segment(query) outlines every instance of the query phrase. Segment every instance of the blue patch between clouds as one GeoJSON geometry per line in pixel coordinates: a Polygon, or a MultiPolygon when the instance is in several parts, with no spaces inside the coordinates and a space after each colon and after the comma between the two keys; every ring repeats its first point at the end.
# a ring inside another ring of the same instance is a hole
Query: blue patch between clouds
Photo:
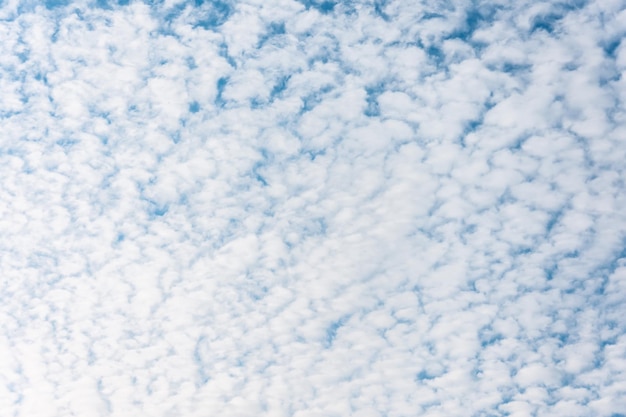
{"type": "Polygon", "coordinates": [[[481,11],[477,9],[471,9],[467,11],[463,27],[455,31],[448,37],[453,38],[459,38],[465,41],[469,41],[471,37],[475,30],[479,28],[480,24],[489,18],[481,11]]]}
{"type": "MultiPolygon", "coordinates": [[[[211,1],[210,6],[205,15],[197,21],[195,27],[200,27],[204,29],[211,29],[218,28],[226,22],[233,13],[233,9],[230,4],[219,0],[217,1],[211,1]]],[[[195,1],[198,6],[204,5],[205,1],[195,1]]]]}
{"type": "Polygon", "coordinates": [[[286,27],[284,22],[273,22],[268,25],[265,33],[259,38],[258,47],[262,47],[266,42],[274,37],[284,35],[286,32],[286,27]]]}
{"type": "Polygon", "coordinates": [[[200,336],[197,341],[194,350],[193,357],[197,367],[197,373],[199,377],[200,381],[200,385],[204,385],[210,380],[210,376],[206,365],[204,359],[205,353],[208,349],[208,341],[205,336],[200,336]]]}
{"type": "Polygon", "coordinates": [[[218,79],[217,84],[217,94],[215,100],[215,105],[219,107],[223,107],[225,103],[225,101],[222,96],[225,88],[228,82],[228,77],[222,77],[218,79]]]}
{"type": "Polygon", "coordinates": [[[607,44],[603,48],[607,56],[614,58],[616,57],[616,52],[621,43],[621,39],[617,39],[617,40],[612,41],[607,44]]]}
{"type": "Polygon", "coordinates": [[[427,371],[423,370],[417,374],[415,379],[418,381],[422,381],[434,379],[435,377],[435,376],[428,373],[427,371]]]}
{"type": "Polygon", "coordinates": [[[254,175],[256,180],[262,184],[263,186],[267,186],[268,184],[264,177],[260,174],[254,170],[254,175]]]}
{"type": "Polygon", "coordinates": [[[548,33],[553,33],[555,24],[563,17],[555,14],[546,14],[548,15],[538,16],[534,20],[533,18],[533,23],[529,32],[533,33],[540,30],[544,30],[548,33]]]}
{"type": "Polygon", "coordinates": [[[329,348],[333,344],[336,339],[338,330],[345,324],[349,317],[350,316],[346,316],[332,323],[327,329],[326,334],[325,347],[329,348]]]}
{"type": "Polygon", "coordinates": [[[119,0],[115,1],[109,0],[97,0],[96,5],[97,7],[105,9],[112,9],[114,4],[115,5],[121,6],[125,6],[129,5],[130,1],[131,0],[119,0]]]}
{"type": "Polygon", "coordinates": [[[554,276],[558,269],[558,265],[554,265],[545,269],[546,279],[549,281],[553,280],[554,276]]]}
{"type": "Polygon", "coordinates": [[[367,87],[366,90],[367,96],[366,98],[367,106],[364,112],[365,115],[369,117],[376,117],[380,115],[380,111],[379,104],[377,99],[380,94],[385,90],[383,84],[379,84],[372,87],[367,87]]]}
{"type": "Polygon", "coordinates": [[[479,339],[482,347],[484,348],[495,344],[502,340],[503,340],[503,336],[499,333],[494,330],[490,327],[485,327],[479,331],[479,339]]]}
{"type": "Polygon", "coordinates": [[[570,337],[571,336],[567,333],[555,333],[554,335],[559,341],[561,346],[564,346],[568,344],[570,337]]]}
{"type": "Polygon", "coordinates": [[[45,7],[49,10],[59,7],[67,6],[70,3],[69,0],[46,0],[44,3],[45,7]]]}
{"type": "Polygon", "coordinates": [[[64,150],[68,150],[80,141],[73,139],[65,138],[57,141],[56,142],[57,145],[61,146],[64,150]]]}
{"type": "Polygon", "coordinates": [[[151,219],[164,216],[168,212],[169,208],[167,204],[161,205],[160,205],[153,201],[149,200],[147,200],[149,204],[148,210],[147,211],[151,219]]]}
{"type": "Polygon", "coordinates": [[[432,45],[425,49],[428,56],[433,62],[433,63],[439,67],[443,62],[445,58],[445,54],[443,52],[439,47],[435,45],[432,45]]]}
{"type": "Polygon", "coordinates": [[[302,98],[303,106],[301,112],[304,113],[311,110],[319,104],[320,104],[325,96],[325,94],[333,90],[333,87],[327,86],[321,89],[317,92],[308,95],[302,98]]]}
{"type": "MultiPolygon", "coordinates": [[[[598,268],[594,273],[594,275],[600,274],[606,276],[612,274],[620,267],[626,264],[626,239],[622,241],[621,246],[611,259],[610,259],[598,268]]],[[[605,294],[606,280],[596,290],[596,294],[605,294]]]]}
{"type": "Polygon", "coordinates": [[[465,138],[468,134],[473,132],[477,130],[483,123],[482,119],[480,120],[472,120],[468,122],[467,123],[463,133],[460,138],[460,143],[461,147],[465,148],[467,145],[465,141],[465,138]]]}
{"type": "Polygon", "coordinates": [[[326,151],[325,149],[322,149],[318,150],[306,150],[302,152],[302,155],[307,155],[311,161],[314,161],[318,156],[322,156],[326,155],[326,151]]]}
{"type": "Polygon", "coordinates": [[[270,35],[281,35],[286,33],[286,28],[284,22],[283,22],[278,23],[274,22],[269,25],[268,26],[268,32],[266,32],[270,35]]]}
{"type": "Polygon", "coordinates": [[[333,13],[332,12],[337,4],[337,2],[329,1],[302,0],[299,1],[308,9],[312,8],[317,10],[323,14],[333,13]]]}
{"type": "Polygon", "coordinates": [[[191,113],[195,113],[199,112],[200,108],[199,102],[195,101],[189,104],[189,110],[191,113]]]}
{"type": "Polygon", "coordinates": [[[577,10],[585,6],[587,0],[574,0],[566,2],[562,2],[554,4],[551,11],[542,15],[535,16],[533,23],[530,29],[530,33],[540,30],[543,30],[550,34],[554,32],[555,28],[559,21],[563,19],[568,12],[577,10]]]}
{"type": "Polygon", "coordinates": [[[445,16],[441,14],[437,13],[427,12],[422,15],[421,20],[429,20],[441,18],[445,18],[445,16]]]}
{"type": "Polygon", "coordinates": [[[561,209],[552,213],[546,225],[546,235],[549,235],[553,229],[559,222],[563,215],[564,214],[562,209],[561,209]]]}
{"type": "MultiPolygon", "coordinates": [[[[170,23],[179,16],[180,16],[185,9],[186,4],[182,3],[183,4],[176,5],[170,9],[169,9],[167,13],[163,18],[164,22],[170,23]]],[[[160,32],[163,34],[167,34],[169,32],[162,32],[164,31],[160,32]]]]}
{"type": "Polygon", "coordinates": [[[22,64],[27,61],[30,54],[30,51],[27,50],[23,52],[20,52],[16,54],[22,64]]]}
{"type": "Polygon", "coordinates": [[[315,218],[317,219],[312,219],[312,221],[304,226],[303,231],[303,235],[309,236],[322,235],[326,235],[327,231],[327,224],[324,218],[315,218]]]}
{"type": "Polygon", "coordinates": [[[280,77],[274,86],[272,90],[270,95],[271,99],[275,98],[277,96],[281,93],[286,90],[289,79],[290,81],[291,75],[287,75],[287,76],[280,77]]]}
{"type": "Polygon", "coordinates": [[[230,65],[235,68],[236,67],[236,63],[234,59],[230,56],[228,49],[228,45],[225,43],[221,43],[219,51],[219,55],[225,59],[229,64],[230,65]]]}
{"type": "Polygon", "coordinates": [[[501,71],[512,75],[518,74],[522,72],[526,72],[531,70],[532,69],[532,65],[528,64],[519,64],[508,62],[504,62],[501,67],[501,71]]]}
{"type": "Polygon", "coordinates": [[[196,69],[197,67],[197,65],[195,59],[191,56],[185,59],[187,65],[189,69],[196,69]]]}
{"type": "Polygon", "coordinates": [[[384,12],[384,8],[387,4],[387,0],[379,0],[374,2],[374,13],[385,21],[389,21],[389,17],[385,11],[384,12]]]}
{"type": "Polygon", "coordinates": [[[153,212],[154,214],[155,215],[160,217],[166,214],[168,210],[167,206],[158,206],[160,207],[156,207],[153,212]]]}

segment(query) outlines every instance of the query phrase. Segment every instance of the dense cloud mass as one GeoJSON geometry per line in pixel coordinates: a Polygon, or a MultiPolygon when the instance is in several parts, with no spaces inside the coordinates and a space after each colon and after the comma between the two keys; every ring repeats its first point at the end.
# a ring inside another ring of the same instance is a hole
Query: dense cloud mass
{"type": "Polygon", "coordinates": [[[626,6],[622,0],[571,1],[309,0],[125,1],[5,0],[0,7],[0,415],[14,417],[109,416],[408,417],[475,416],[625,417],[626,409],[626,79],[626,6]]]}

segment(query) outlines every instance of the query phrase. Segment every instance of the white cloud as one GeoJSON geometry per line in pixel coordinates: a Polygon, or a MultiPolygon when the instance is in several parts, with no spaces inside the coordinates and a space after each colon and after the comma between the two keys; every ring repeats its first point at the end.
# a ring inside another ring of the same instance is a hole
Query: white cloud
{"type": "Polygon", "coordinates": [[[624,409],[625,333],[620,314],[624,299],[624,205],[623,84],[625,15],[618,2],[591,2],[569,6],[544,2],[462,4],[387,2],[282,1],[112,3],[5,3],[0,10],[3,62],[0,67],[0,233],[0,326],[0,409],[3,415],[202,416],[423,416],[454,415],[620,416],[624,409]]]}

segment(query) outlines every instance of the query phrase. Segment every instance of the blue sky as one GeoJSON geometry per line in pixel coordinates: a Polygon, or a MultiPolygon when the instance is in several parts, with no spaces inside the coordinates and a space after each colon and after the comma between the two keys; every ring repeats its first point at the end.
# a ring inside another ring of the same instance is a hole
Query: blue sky
{"type": "Polygon", "coordinates": [[[0,415],[15,417],[110,416],[334,417],[539,416],[626,417],[626,81],[626,8],[622,1],[412,1],[390,0],[50,1],[4,0],[0,6],[0,415]]]}

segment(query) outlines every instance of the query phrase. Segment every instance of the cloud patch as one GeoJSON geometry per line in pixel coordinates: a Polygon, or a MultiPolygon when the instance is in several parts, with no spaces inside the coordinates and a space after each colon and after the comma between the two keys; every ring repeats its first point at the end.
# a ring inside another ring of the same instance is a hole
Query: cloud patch
{"type": "Polygon", "coordinates": [[[623,81],[625,20],[619,2],[450,4],[438,2],[358,1],[285,1],[265,3],[255,1],[177,2],[6,2],[1,6],[0,133],[0,298],[0,411],[15,416],[102,415],[177,415],[344,416],[482,415],[618,416],[626,406],[623,384],[626,331],[623,321],[626,226],[624,207],[623,81]]]}

